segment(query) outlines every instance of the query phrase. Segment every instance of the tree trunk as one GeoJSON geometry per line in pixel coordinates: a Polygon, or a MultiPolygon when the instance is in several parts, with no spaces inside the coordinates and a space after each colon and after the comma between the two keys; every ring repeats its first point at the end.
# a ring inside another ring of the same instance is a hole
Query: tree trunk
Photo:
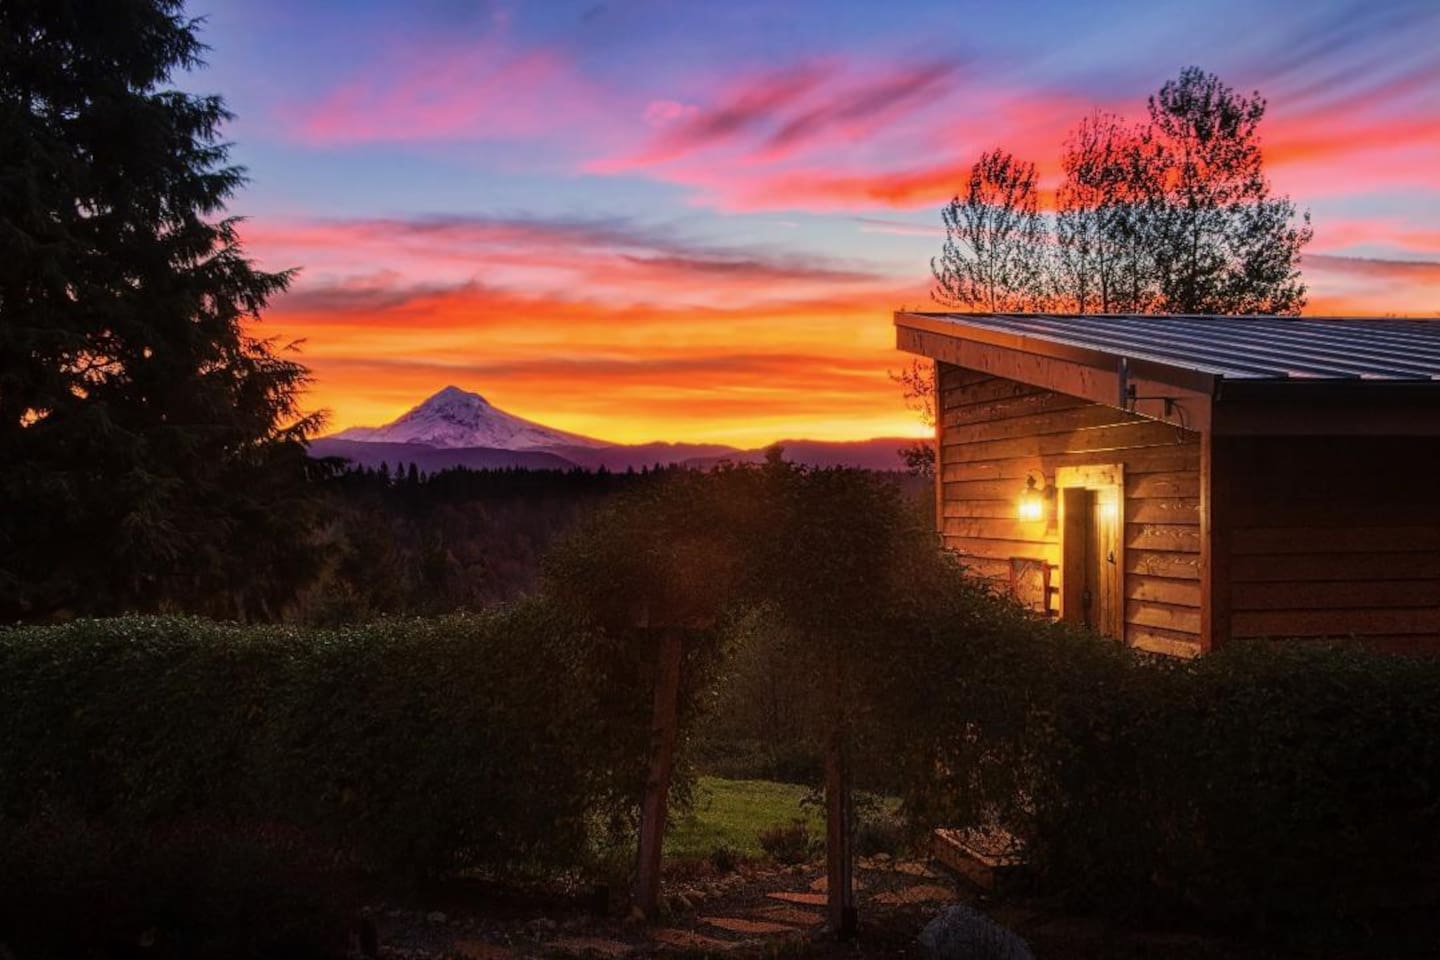
{"type": "Polygon", "coordinates": [[[855,936],[857,921],[853,884],[853,857],[852,814],[848,762],[848,737],[843,720],[841,694],[842,690],[840,657],[836,652],[832,665],[832,726],[828,740],[825,765],[826,823],[827,917],[829,928],[837,939],[848,940],[855,936]]]}
{"type": "Polygon", "coordinates": [[[666,629],[661,637],[654,699],[650,770],[642,803],[634,900],[637,907],[650,919],[658,918],[661,862],[678,727],[678,708],[683,649],[681,633],[666,629]]]}

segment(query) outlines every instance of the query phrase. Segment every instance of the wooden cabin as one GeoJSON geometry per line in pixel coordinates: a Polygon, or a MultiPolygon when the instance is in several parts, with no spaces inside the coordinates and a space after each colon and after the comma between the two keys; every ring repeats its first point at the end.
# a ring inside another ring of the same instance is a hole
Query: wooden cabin
{"type": "Polygon", "coordinates": [[[936,498],[943,539],[974,570],[1050,616],[1079,621],[1141,649],[1188,657],[1240,637],[1347,638],[1389,651],[1440,653],[1440,320],[922,313],[897,312],[897,346],[935,360],[937,431],[936,498]]]}

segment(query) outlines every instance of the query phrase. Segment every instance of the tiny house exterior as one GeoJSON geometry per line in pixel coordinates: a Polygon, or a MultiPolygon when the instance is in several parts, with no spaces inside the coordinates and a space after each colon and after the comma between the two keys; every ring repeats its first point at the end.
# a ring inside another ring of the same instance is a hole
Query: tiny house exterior
{"type": "Polygon", "coordinates": [[[1048,616],[1081,622],[1138,648],[1179,656],[1197,655],[1239,637],[1343,637],[1386,651],[1440,653],[1440,320],[918,313],[897,312],[897,346],[936,361],[936,511],[943,539],[976,572],[1048,616]]]}

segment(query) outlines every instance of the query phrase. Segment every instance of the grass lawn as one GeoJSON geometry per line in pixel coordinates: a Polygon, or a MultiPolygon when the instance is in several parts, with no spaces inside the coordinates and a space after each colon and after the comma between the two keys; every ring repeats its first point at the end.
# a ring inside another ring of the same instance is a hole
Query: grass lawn
{"type": "Polygon", "coordinates": [[[801,807],[801,801],[807,794],[806,787],[761,780],[730,780],[712,777],[700,777],[696,788],[693,808],[689,811],[674,810],[666,838],[665,856],[680,859],[704,859],[720,846],[728,846],[748,857],[761,857],[763,853],[758,842],[759,833],[772,827],[787,825],[797,818],[805,819],[814,833],[823,835],[823,818],[818,807],[801,807]]]}

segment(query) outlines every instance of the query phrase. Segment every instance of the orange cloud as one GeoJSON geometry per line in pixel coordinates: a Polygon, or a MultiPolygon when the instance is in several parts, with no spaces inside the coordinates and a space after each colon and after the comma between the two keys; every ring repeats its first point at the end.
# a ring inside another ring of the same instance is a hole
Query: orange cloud
{"type": "Polygon", "coordinates": [[[893,285],[893,278],[876,273],[872,266],[832,257],[809,256],[757,246],[741,247],[693,243],[666,229],[621,219],[497,218],[475,216],[285,223],[245,226],[246,243],[271,265],[307,264],[299,289],[328,297],[353,298],[372,287],[380,297],[405,287],[418,292],[435,285],[445,289],[466,285],[534,291],[581,291],[574,298],[616,303],[659,302],[731,306],[783,297],[821,296],[838,291],[856,292],[893,285]],[[357,265],[386,264],[383,272],[354,273],[357,265]]]}
{"type": "Polygon", "coordinates": [[[466,219],[302,223],[249,230],[246,242],[269,263],[283,253],[307,262],[312,251],[323,260],[267,311],[263,328],[268,335],[305,339],[303,358],[317,376],[310,403],[333,410],[333,428],[385,421],[445,384],[455,382],[483,393],[505,409],[570,430],[620,440],[709,440],[751,445],[797,436],[838,439],[923,433],[885,372],[906,362],[893,351],[890,310],[925,298],[925,283],[882,275],[839,261],[753,248],[744,250],[692,244],[661,229],[620,221],[466,219]],[[341,266],[381,256],[386,250],[393,269],[351,276],[341,266]],[[527,279],[514,285],[490,281],[519,269],[527,279]]]}
{"type": "Polygon", "coordinates": [[[903,298],[898,290],[889,296],[784,302],[741,308],[621,307],[554,297],[527,296],[475,287],[381,301],[332,299],[317,310],[315,292],[282,297],[266,315],[265,331],[282,337],[307,336],[303,357],[317,375],[310,403],[334,410],[334,428],[388,420],[440,386],[452,381],[479,391],[504,408],[562,428],[622,441],[706,440],[754,445],[793,436],[833,439],[924,434],[885,372],[906,362],[893,348],[888,314],[903,298]]]}

